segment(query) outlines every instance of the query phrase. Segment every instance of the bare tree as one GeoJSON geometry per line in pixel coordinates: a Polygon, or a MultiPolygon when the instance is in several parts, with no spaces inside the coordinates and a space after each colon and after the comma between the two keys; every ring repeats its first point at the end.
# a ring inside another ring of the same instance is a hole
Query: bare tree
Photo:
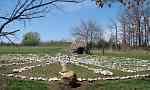
{"type": "Polygon", "coordinates": [[[150,13],[147,11],[149,11],[148,8],[150,8],[149,5],[149,0],[129,0],[131,1],[126,0],[128,1],[128,4],[126,6],[124,12],[126,12],[122,14],[122,20],[120,20],[125,22],[121,22],[123,27],[122,28],[123,33],[126,33],[122,35],[126,35],[127,38],[123,38],[125,39],[123,40],[128,42],[127,44],[130,46],[135,45],[133,46],[139,47],[148,46],[148,44],[149,40],[148,42],[149,37],[148,39],[149,29],[148,31],[149,23],[149,19],[150,19],[149,17],[150,13]],[[148,5],[145,4],[148,3],[148,5]],[[123,18],[124,17],[126,18],[123,18]]]}
{"type": "Polygon", "coordinates": [[[25,21],[38,18],[44,17],[46,13],[48,13],[51,8],[53,7],[57,8],[59,7],[58,3],[79,3],[82,1],[80,0],[81,1],[77,0],[17,0],[15,7],[14,7],[8,16],[0,16],[0,19],[2,23],[0,25],[0,37],[4,36],[5,37],[10,41],[11,41],[8,36],[9,35],[13,35],[17,32],[21,30],[8,31],[6,27],[6,25],[7,27],[10,23],[20,21],[18,22],[25,21]]]}
{"type": "Polygon", "coordinates": [[[84,41],[86,44],[86,48],[88,52],[91,48],[92,50],[93,44],[93,43],[98,41],[103,37],[100,35],[104,35],[102,34],[102,30],[101,27],[98,26],[96,22],[89,20],[91,21],[86,22],[82,21],[80,25],[74,28],[73,29],[73,33],[72,31],[73,36],[75,36],[77,38],[83,39],[81,40],[84,41]]]}
{"type": "Polygon", "coordinates": [[[118,38],[119,26],[116,21],[115,21],[112,19],[110,20],[112,24],[109,26],[111,30],[112,29],[115,33],[114,37],[115,35],[115,47],[117,50],[118,46],[117,43],[118,45],[118,38]]]}

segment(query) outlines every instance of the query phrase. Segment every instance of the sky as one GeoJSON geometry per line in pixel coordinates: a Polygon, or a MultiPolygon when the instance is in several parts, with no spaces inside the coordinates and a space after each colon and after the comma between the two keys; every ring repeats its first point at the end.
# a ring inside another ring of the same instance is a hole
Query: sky
{"type": "MultiPolygon", "coordinates": [[[[41,39],[42,41],[59,40],[71,40],[72,38],[71,32],[72,28],[79,25],[82,20],[85,21],[93,20],[97,22],[97,24],[103,27],[106,32],[109,30],[107,27],[110,23],[111,25],[110,19],[116,19],[120,10],[119,5],[117,4],[113,4],[111,8],[110,8],[106,6],[103,8],[98,8],[95,4],[95,2],[93,2],[86,0],[88,1],[78,4],[65,4],[60,6],[61,10],[59,9],[54,9],[46,15],[46,17],[38,19],[30,20],[31,21],[27,22],[25,26],[24,25],[23,23],[15,23],[8,26],[7,25],[7,30],[20,29],[22,30],[16,34],[15,42],[20,42],[24,34],[30,31],[40,33],[41,39]]],[[[0,1],[0,16],[9,14],[7,13],[5,12],[11,12],[11,7],[12,9],[14,4],[15,6],[15,2],[12,2],[15,0],[2,0],[0,1]],[[2,12],[6,13],[3,13],[1,13],[2,12]]]]}

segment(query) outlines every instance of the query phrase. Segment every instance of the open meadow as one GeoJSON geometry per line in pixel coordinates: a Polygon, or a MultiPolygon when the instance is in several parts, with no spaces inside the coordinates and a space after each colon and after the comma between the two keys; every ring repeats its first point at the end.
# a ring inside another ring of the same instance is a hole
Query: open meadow
{"type": "MultiPolygon", "coordinates": [[[[65,63],[68,70],[72,70],[73,71],[77,74],[77,78],[79,82],[83,83],[84,84],[80,87],[75,89],[80,90],[148,90],[150,89],[149,85],[150,66],[149,54],[142,54],[145,55],[144,60],[143,57],[138,56],[139,57],[134,57],[135,53],[133,53],[133,54],[129,52],[130,56],[134,55],[133,56],[132,58],[128,56],[127,52],[123,53],[122,51],[120,54],[117,52],[112,54],[111,56],[110,52],[105,54],[105,56],[94,54],[96,55],[77,55],[66,53],[67,46],[60,47],[58,46],[54,46],[52,47],[18,47],[20,48],[14,47],[16,48],[8,47],[1,47],[4,52],[3,54],[1,50],[0,61],[0,72],[2,83],[2,88],[6,87],[9,90],[59,90],[60,87],[61,77],[60,73],[62,69],[61,63],[65,63]]],[[[137,52],[138,53],[137,55],[141,54],[139,53],[141,52],[137,52]]]]}

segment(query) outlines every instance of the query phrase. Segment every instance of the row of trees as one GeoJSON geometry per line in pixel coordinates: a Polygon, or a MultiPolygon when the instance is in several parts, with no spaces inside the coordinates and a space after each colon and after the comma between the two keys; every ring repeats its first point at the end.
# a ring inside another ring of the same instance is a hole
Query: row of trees
{"type": "Polygon", "coordinates": [[[49,41],[45,42],[41,41],[41,38],[39,33],[37,32],[29,32],[23,35],[22,43],[21,41],[20,45],[29,46],[43,46],[56,45],[68,45],[66,46],[70,45],[71,42],[69,42],[65,40],[54,41],[54,40],[49,41]]]}
{"type": "Polygon", "coordinates": [[[113,21],[113,27],[115,27],[114,35],[115,39],[116,47],[118,46],[117,44],[119,43],[125,49],[129,47],[135,48],[142,47],[149,47],[150,45],[150,14],[150,10],[149,12],[150,6],[150,1],[148,0],[126,0],[127,2],[122,13],[119,18],[117,24],[116,22],[114,23],[113,21]]]}
{"type": "Polygon", "coordinates": [[[123,32],[123,44],[130,46],[140,47],[144,46],[146,47],[150,45],[149,43],[150,39],[149,41],[150,29],[150,17],[149,19],[150,13],[149,11],[150,7],[150,1],[144,2],[144,0],[138,0],[134,2],[131,2],[129,3],[127,13],[123,15],[126,15],[126,19],[125,16],[123,18],[127,21],[122,21],[121,24],[122,22],[123,32]]]}
{"type": "Polygon", "coordinates": [[[0,46],[13,46],[11,45],[20,46],[44,46],[59,45],[68,45],[66,46],[70,45],[71,42],[69,42],[65,40],[61,40],[57,41],[53,40],[44,42],[42,41],[39,33],[37,32],[27,32],[27,33],[23,35],[22,40],[20,43],[16,43],[6,42],[1,41],[0,44],[0,46]]]}
{"type": "MultiPolygon", "coordinates": [[[[102,47],[106,46],[108,47],[113,46],[111,47],[117,49],[121,49],[121,48],[125,50],[125,49],[130,48],[149,47],[150,45],[150,1],[148,0],[118,0],[114,1],[120,2],[123,8],[123,11],[122,11],[120,16],[117,21],[111,20],[110,22],[112,23],[111,28],[112,29],[111,34],[112,32],[110,40],[106,42],[104,38],[103,39],[104,34],[104,30],[99,26],[96,25],[96,23],[91,21],[87,22],[81,22],[81,25],[80,25],[75,28],[74,29],[75,32],[72,34],[75,35],[79,40],[83,40],[86,42],[87,48],[90,47],[91,49],[92,45],[94,47],[102,47]]],[[[106,4],[110,5],[113,0],[96,0],[97,5],[101,7],[106,4]]]]}

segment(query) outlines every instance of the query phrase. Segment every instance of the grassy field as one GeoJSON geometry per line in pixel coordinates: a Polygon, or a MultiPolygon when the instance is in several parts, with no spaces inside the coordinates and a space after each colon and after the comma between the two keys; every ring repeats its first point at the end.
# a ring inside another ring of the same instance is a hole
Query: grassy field
{"type": "Polygon", "coordinates": [[[27,76],[41,77],[46,77],[50,78],[55,77],[60,77],[59,73],[61,70],[61,66],[58,64],[51,64],[49,65],[43,66],[32,68],[31,70],[22,72],[21,74],[27,76]]]}
{"type": "MultiPolygon", "coordinates": [[[[106,50],[104,54],[104,56],[115,57],[127,57],[128,59],[128,57],[132,58],[143,59],[149,59],[150,61],[150,52],[149,51],[137,50],[125,51],[127,52],[121,51],[110,51],[106,50]]],[[[102,56],[102,52],[100,51],[98,54],[97,52],[92,55],[97,55],[102,56]]]]}
{"type": "Polygon", "coordinates": [[[48,83],[40,81],[35,81],[21,80],[9,80],[8,85],[8,90],[48,90],[48,83]]]}
{"type": "Polygon", "coordinates": [[[54,55],[60,52],[61,53],[67,53],[67,51],[69,47],[69,45],[51,45],[49,46],[44,46],[46,47],[42,46],[32,47],[18,46],[19,47],[15,46],[7,46],[9,47],[5,46],[1,46],[0,49],[0,54],[30,54],[28,53],[41,54],[46,53],[54,55]]]}
{"type": "MultiPolygon", "coordinates": [[[[150,80],[107,80],[105,81],[97,81],[91,84],[86,86],[87,87],[84,87],[80,86],[83,88],[77,89],[72,89],[75,90],[150,90],[150,80]]],[[[46,83],[48,82],[38,81],[31,81],[25,80],[27,81],[19,80],[10,80],[8,83],[8,90],[58,90],[59,84],[58,82],[46,83]]]]}
{"type": "Polygon", "coordinates": [[[94,85],[93,83],[92,86],[91,86],[86,90],[150,90],[150,86],[149,83],[150,85],[150,80],[114,80],[110,81],[106,80],[107,81],[96,81],[94,85]]]}
{"type": "Polygon", "coordinates": [[[84,68],[80,66],[74,65],[67,65],[67,67],[71,70],[72,70],[76,73],[78,77],[85,78],[96,78],[96,74],[92,71],[87,69],[88,68],[84,68]]]}
{"type": "MultiPolygon", "coordinates": [[[[41,46],[33,47],[17,46],[19,47],[15,46],[1,46],[0,49],[0,54],[27,54],[31,53],[36,54],[45,54],[45,53],[49,54],[54,55],[58,53],[67,53],[68,55],[70,48],[70,44],[65,44],[59,45],[61,44],[55,44],[57,45],[41,46]]],[[[125,51],[127,52],[119,51],[113,51],[105,50],[105,54],[104,54],[105,56],[114,57],[129,57],[133,58],[146,59],[150,59],[150,53],[149,51],[139,50],[125,51]]],[[[94,52],[94,55],[97,55],[102,56],[102,55],[101,51],[97,52],[98,51],[94,52]]]]}
{"type": "MultiPolygon", "coordinates": [[[[62,69],[60,64],[49,64],[51,65],[47,65],[42,67],[43,66],[39,67],[36,67],[31,70],[22,72],[21,75],[29,76],[40,77],[40,76],[43,77],[53,78],[54,77],[59,77],[60,79],[60,76],[59,71],[60,73],[62,69]]],[[[68,64],[67,67],[68,70],[72,70],[76,73],[78,77],[85,78],[89,78],[87,77],[92,78],[96,78],[96,74],[94,72],[83,67],[71,64],[68,64]]]]}
{"type": "MultiPolygon", "coordinates": [[[[77,89],[80,90],[150,90],[150,80],[135,80],[131,79],[133,80],[115,80],[97,81],[95,82],[90,85],[87,86],[82,89],[77,89]]],[[[27,54],[31,53],[36,54],[43,54],[47,53],[48,54],[55,55],[58,53],[69,53],[67,52],[69,49],[69,45],[50,45],[52,46],[42,47],[5,47],[0,47],[0,54],[27,54]]],[[[9,80],[7,85],[8,89],[6,90],[56,90],[58,89],[54,89],[59,87],[59,85],[57,82],[51,83],[40,81],[21,80],[9,80]]],[[[105,54],[105,56],[112,57],[127,57],[143,59],[149,59],[150,61],[150,52],[146,51],[134,51],[122,52],[116,51],[110,52],[112,51],[106,51],[105,54]]],[[[61,70],[60,67],[61,66],[53,65],[49,65],[51,66],[43,67],[38,67],[33,69],[30,73],[26,73],[27,75],[40,76],[45,77],[45,75],[48,76],[53,77],[57,76],[56,72],[57,73],[61,70]]],[[[94,73],[93,72],[79,66],[72,65],[68,65],[68,69],[73,70],[75,73],[76,71],[77,76],[87,78],[87,77],[91,78],[96,77],[94,73]]],[[[123,73],[118,71],[114,71],[113,72],[118,74],[116,75],[126,75],[126,73],[123,73]]],[[[99,54],[93,54],[96,55],[102,56],[102,54],[100,52],[99,54]]],[[[4,67],[1,69],[5,70],[4,67]]],[[[89,66],[92,67],[96,67],[94,66],[89,66]]],[[[1,87],[1,83],[0,85],[0,86],[1,87]]],[[[1,81],[1,78],[0,80],[1,81]]]]}

